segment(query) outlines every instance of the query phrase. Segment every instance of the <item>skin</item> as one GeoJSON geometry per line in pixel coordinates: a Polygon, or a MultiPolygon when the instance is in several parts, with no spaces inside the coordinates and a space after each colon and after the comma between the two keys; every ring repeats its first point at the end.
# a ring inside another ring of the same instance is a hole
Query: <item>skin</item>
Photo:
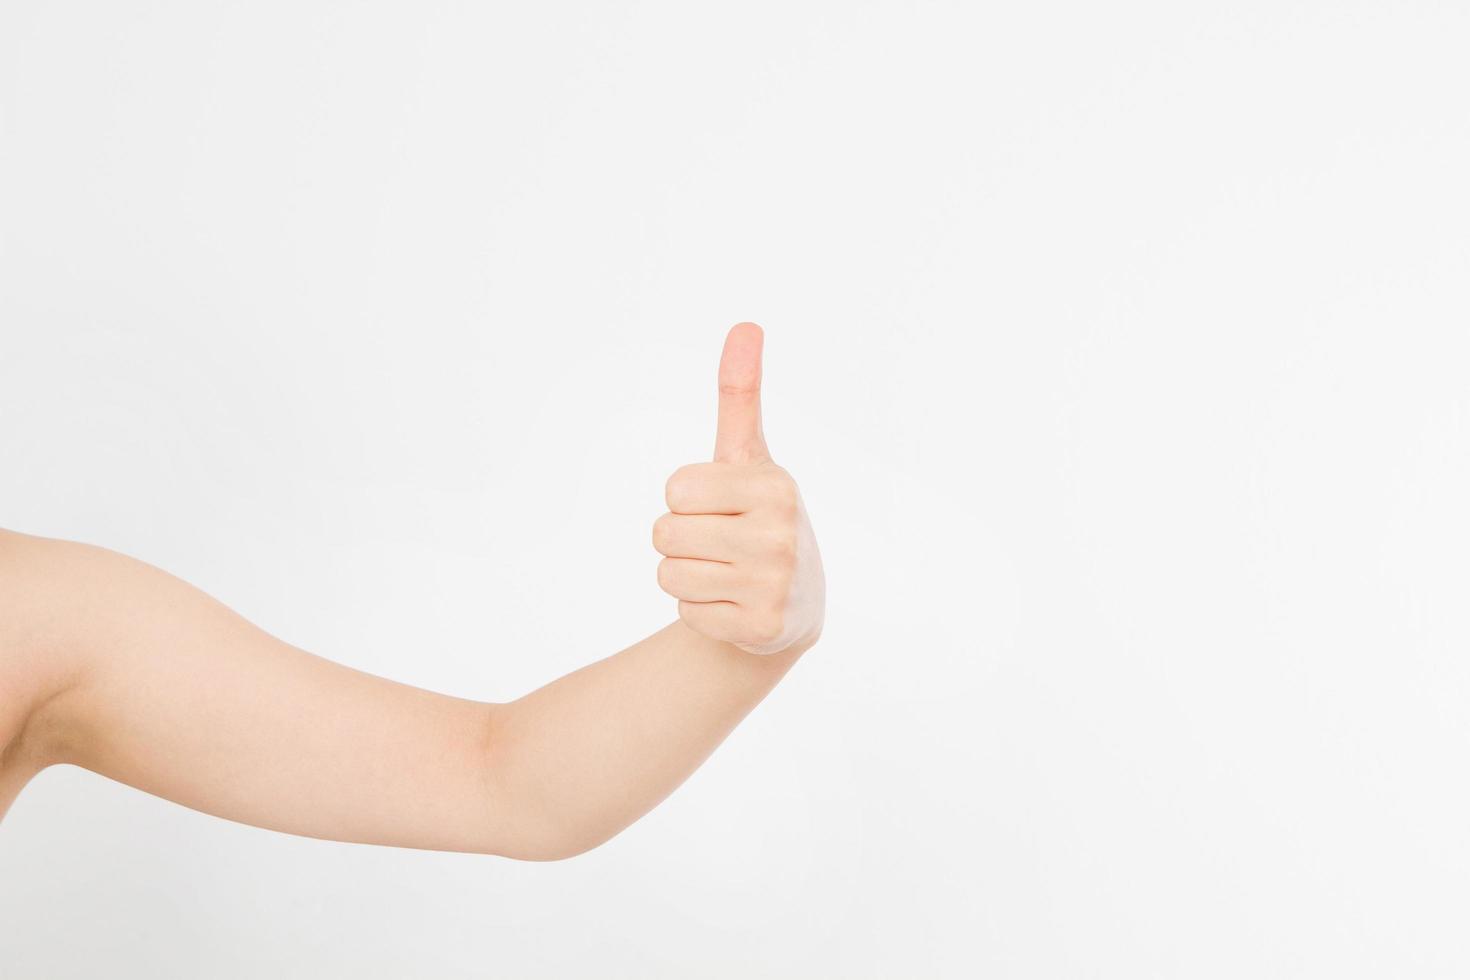
{"type": "Polygon", "coordinates": [[[567,858],[603,843],[656,805],[689,776],[816,640],[821,632],[824,588],[820,558],[797,486],[767,452],[760,421],[761,329],[740,323],[728,335],[719,369],[719,414],[714,461],[682,467],[667,481],[668,512],[653,525],[660,587],[678,599],[679,619],[632,646],[508,703],[483,703],[420,690],[322,659],[269,635],[204,593],[150,565],[96,546],[0,531],[0,816],[32,776],[51,764],[74,764],[209,814],[289,833],[344,841],[493,854],[536,861],[567,858]]]}

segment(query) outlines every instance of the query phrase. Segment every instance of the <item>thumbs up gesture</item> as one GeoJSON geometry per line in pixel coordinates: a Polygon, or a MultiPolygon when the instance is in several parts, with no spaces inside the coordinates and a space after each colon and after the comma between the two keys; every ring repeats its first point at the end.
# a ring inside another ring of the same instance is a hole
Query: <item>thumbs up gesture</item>
{"type": "Polygon", "coordinates": [[[804,649],[816,641],[823,623],[825,585],[819,552],[795,480],[771,459],[763,437],[760,406],[762,330],[753,323],[740,323],[728,333],[719,368],[719,405],[714,461],[681,466],[666,483],[668,511],[653,524],[653,545],[664,557],[657,568],[660,588],[677,598],[680,619],[697,632],[756,654],[773,654],[798,646],[804,649]]]}

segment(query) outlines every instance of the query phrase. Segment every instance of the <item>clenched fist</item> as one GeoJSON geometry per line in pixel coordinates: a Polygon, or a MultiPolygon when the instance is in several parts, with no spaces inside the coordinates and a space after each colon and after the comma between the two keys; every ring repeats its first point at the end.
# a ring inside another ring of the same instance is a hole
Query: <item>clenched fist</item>
{"type": "Polygon", "coordinates": [[[825,587],[819,552],[795,481],[769,457],[762,431],[760,405],[762,330],[753,323],[735,325],[726,338],[719,369],[719,411],[714,462],[684,465],[667,481],[666,496],[669,510],[654,523],[653,544],[664,557],[658,567],[659,586],[678,599],[679,618],[695,631],[757,654],[772,654],[816,642],[823,623],[825,587]]]}

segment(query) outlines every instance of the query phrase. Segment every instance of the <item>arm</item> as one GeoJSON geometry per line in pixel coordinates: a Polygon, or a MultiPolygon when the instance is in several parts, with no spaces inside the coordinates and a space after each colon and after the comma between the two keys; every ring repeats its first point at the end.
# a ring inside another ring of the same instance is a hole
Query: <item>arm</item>
{"type": "Polygon", "coordinates": [[[680,598],[680,620],[623,651],[508,704],[485,704],[411,688],[315,657],[261,631],[213,599],[158,569],[97,547],[0,533],[0,582],[9,598],[0,644],[0,688],[38,691],[9,757],[73,763],[205,812],[300,835],[548,860],[577,853],[610,837],[660,801],[691,773],[815,640],[820,628],[820,566],[795,486],[757,447],[759,330],[736,328],[722,362],[722,409],[716,462],[683,469],[668,484],[672,511],[655,528],[656,543],[669,555],[660,567],[660,584],[680,598]],[[735,441],[730,426],[743,419],[745,435],[735,441]]]}

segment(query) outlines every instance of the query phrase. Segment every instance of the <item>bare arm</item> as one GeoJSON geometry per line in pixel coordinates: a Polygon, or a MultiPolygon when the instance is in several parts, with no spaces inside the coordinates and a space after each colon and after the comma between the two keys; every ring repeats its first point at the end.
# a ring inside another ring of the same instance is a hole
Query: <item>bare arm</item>
{"type": "Polygon", "coordinates": [[[508,704],[487,704],[422,691],[329,662],[274,638],[186,583],[141,562],[90,546],[0,532],[0,585],[7,599],[0,631],[0,684],[12,705],[31,699],[22,724],[1,732],[0,794],[6,770],[68,761],[208,813],[296,834],[344,840],[546,859],[569,856],[601,843],[658,803],[697,767],[815,639],[820,629],[820,566],[795,486],[764,454],[757,413],[759,331],[736,328],[722,363],[723,390],[718,462],[683,469],[669,483],[671,510],[655,528],[655,542],[666,555],[659,582],[679,598],[681,619],[635,645],[508,704]]]}

